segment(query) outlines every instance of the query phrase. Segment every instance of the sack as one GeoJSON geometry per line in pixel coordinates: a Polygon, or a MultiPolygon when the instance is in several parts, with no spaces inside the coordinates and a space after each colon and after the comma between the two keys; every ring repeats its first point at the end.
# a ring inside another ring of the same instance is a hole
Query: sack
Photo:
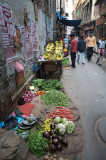
{"type": "Polygon", "coordinates": [[[19,73],[19,72],[23,72],[24,70],[24,69],[23,65],[19,63],[16,61],[15,64],[15,71],[19,73]]]}
{"type": "Polygon", "coordinates": [[[100,49],[100,56],[103,56],[103,49],[100,49]]]}
{"type": "Polygon", "coordinates": [[[19,137],[11,130],[12,131],[7,131],[3,129],[0,129],[0,160],[13,160],[14,158],[17,154],[19,142],[19,137]]]}

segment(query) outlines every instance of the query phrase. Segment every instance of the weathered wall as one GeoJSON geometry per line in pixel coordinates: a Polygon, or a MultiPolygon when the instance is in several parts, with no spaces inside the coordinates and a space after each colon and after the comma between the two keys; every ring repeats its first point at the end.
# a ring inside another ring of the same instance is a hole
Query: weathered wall
{"type": "MultiPolygon", "coordinates": [[[[3,49],[1,34],[0,36],[0,117],[6,114],[12,110],[12,106],[11,95],[15,95],[14,94],[17,90],[15,75],[15,68],[14,70],[16,60],[24,66],[24,73],[25,81],[32,75],[32,71],[34,58],[35,56],[37,59],[44,53],[47,37],[53,39],[53,31],[52,33],[53,27],[53,16],[49,15],[51,14],[50,10],[47,9],[47,7],[45,11],[44,2],[46,0],[41,0],[43,1],[39,2],[43,4],[39,5],[38,12],[38,19],[39,20],[35,21],[34,4],[31,0],[8,0],[1,0],[0,3],[4,5],[6,3],[12,11],[12,15],[14,31],[15,31],[15,26],[21,27],[24,26],[24,8],[27,7],[29,16],[31,21],[32,23],[32,21],[36,23],[37,37],[38,47],[38,51],[34,51],[33,53],[33,57],[29,59],[27,59],[26,55],[25,36],[25,35],[21,38],[23,46],[19,49],[16,49],[15,47],[16,55],[17,57],[6,62],[4,49],[3,49]],[[47,12],[47,14],[44,13],[47,12]],[[42,8],[43,5],[43,10],[42,8]],[[7,111],[6,109],[7,107],[7,111]]],[[[50,6],[51,1],[48,1],[46,8],[48,5],[50,6]]]]}
{"type": "Polygon", "coordinates": [[[4,52],[3,46],[1,38],[1,31],[0,34],[0,119],[8,113],[9,110],[10,112],[10,108],[12,104],[11,97],[11,93],[8,80],[7,72],[6,68],[6,64],[4,52]]]}

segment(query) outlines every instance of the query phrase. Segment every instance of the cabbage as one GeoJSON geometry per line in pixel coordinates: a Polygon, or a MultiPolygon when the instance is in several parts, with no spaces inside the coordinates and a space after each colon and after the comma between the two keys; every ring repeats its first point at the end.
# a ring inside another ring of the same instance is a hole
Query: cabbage
{"type": "Polygon", "coordinates": [[[64,135],[66,131],[66,128],[64,124],[60,123],[56,125],[57,132],[61,135],[64,135]]]}
{"type": "Polygon", "coordinates": [[[62,122],[64,125],[67,121],[67,119],[66,118],[62,118],[62,122]]]}
{"type": "Polygon", "coordinates": [[[61,118],[60,117],[56,117],[54,121],[55,121],[56,125],[57,124],[61,122],[61,118]]]}
{"type": "Polygon", "coordinates": [[[75,124],[74,123],[70,121],[72,123],[67,123],[66,128],[67,133],[70,134],[74,131],[75,127],[75,124]]]}

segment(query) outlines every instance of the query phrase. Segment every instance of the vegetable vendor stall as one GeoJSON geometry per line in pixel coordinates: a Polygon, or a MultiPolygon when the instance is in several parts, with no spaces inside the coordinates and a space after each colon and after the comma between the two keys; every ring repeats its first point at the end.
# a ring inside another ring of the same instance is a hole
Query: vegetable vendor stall
{"type": "Polygon", "coordinates": [[[55,60],[37,60],[39,61],[35,61],[35,63],[40,65],[40,70],[41,78],[43,78],[43,73],[50,72],[57,72],[58,74],[58,78],[60,81],[60,76],[62,73],[62,60],[59,61],[55,60]]]}

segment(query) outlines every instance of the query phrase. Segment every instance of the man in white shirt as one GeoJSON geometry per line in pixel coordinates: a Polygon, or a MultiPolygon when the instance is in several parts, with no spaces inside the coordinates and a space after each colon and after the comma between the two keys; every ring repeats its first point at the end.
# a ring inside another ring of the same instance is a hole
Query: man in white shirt
{"type": "Polygon", "coordinates": [[[97,64],[102,65],[104,55],[106,46],[105,36],[104,38],[103,36],[101,40],[99,40],[98,45],[98,53],[97,62],[95,63],[99,63],[97,64]]]}

